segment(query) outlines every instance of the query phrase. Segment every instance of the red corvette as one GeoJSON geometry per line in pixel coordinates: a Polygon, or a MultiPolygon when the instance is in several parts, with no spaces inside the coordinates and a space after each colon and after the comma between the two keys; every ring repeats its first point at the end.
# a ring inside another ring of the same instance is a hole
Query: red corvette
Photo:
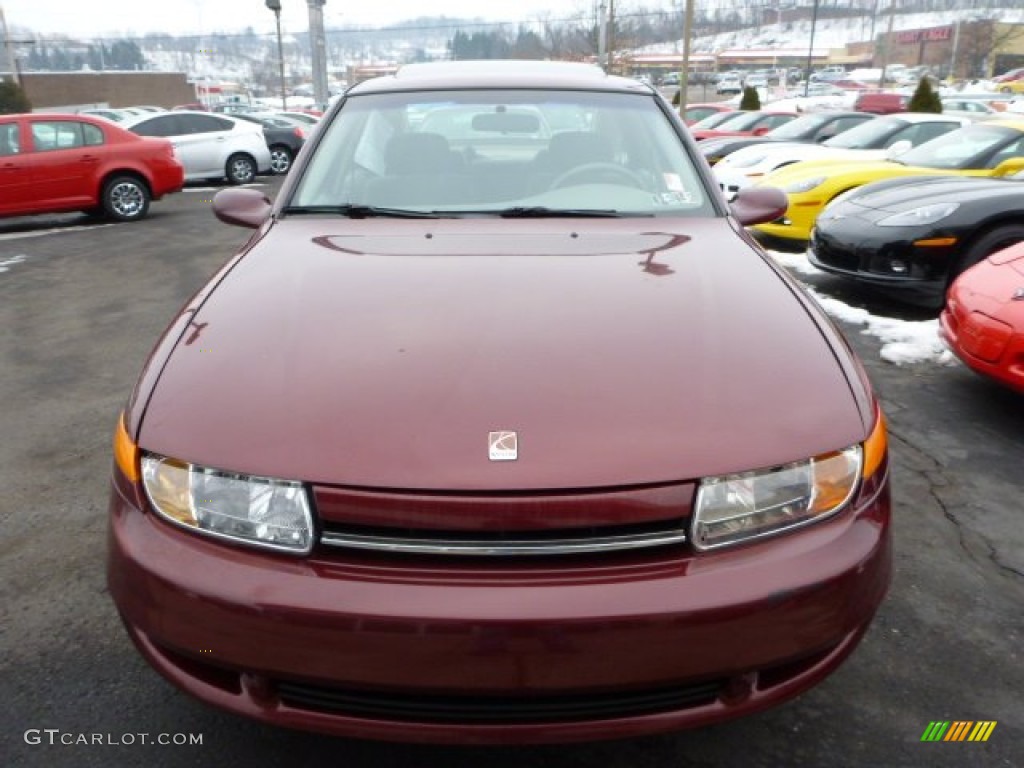
{"type": "Polygon", "coordinates": [[[102,212],[109,218],[120,221],[132,221],[145,217],[151,201],[180,190],[184,181],[184,169],[176,158],[172,145],[166,139],[142,138],[102,118],[70,114],[43,113],[0,116],[0,217],[73,211],[102,212]]]}
{"type": "Polygon", "coordinates": [[[994,379],[1024,394],[1024,242],[998,252],[961,274],[950,288],[945,307],[940,318],[940,334],[957,356],[974,371],[994,379]]]}
{"type": "Polygon", "coordinates": [[[698,141],[709,138],[736,136],[759,136],[794,119],[800,115],[791,112],[757,111],[738,111],[735,116],[728,119],[711,129],[704,130],[700,129],[693,130],[692,134],[698,141]]]}

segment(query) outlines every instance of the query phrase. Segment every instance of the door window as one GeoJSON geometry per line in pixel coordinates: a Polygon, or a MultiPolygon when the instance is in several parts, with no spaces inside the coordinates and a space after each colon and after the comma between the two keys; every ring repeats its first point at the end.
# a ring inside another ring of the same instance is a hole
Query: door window
{"type": "Polygon", "coordinates": [[[19,125],[16,123],[5,123],[0,125],[0,156],[8,156],[15,155],[20,153],[19,131],[19,125]]]}

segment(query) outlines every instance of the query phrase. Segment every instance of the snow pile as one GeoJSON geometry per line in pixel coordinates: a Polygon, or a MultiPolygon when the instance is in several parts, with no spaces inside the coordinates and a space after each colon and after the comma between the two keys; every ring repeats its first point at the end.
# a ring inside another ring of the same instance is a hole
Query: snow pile
{"type": "Polygon", "coordinates": [[[873,315],[861,308],[854,307],[834,298],[827,297],[808,287],[808,292],[829,315],[849,324],[866,326],[862,333],[876,337],[883,343],[879,354],[883,360],[897,365],[929,362],[946,365],[955,364],[955,359],[938,335],[938,320],[910,321],[873,315]]]}
{"type": "Polygon", "coordinates": [[[768,253],[776,263],[791,271],[807,275],[811,275],[822,274],[822,271],[813,266],[804,253],[791,253],[776,251],[768,251],[768,253]]]}
{"type": "MultiPolygon", "coordinates": [[[[828,315],[851,325],[865,326],[862,333],[876,337],[882,342],[880,356],[883,360],[898,365],[918,363],[934,363],[944,365],[955,365],[955,358],[938,336],[938,320],[910,321],[874,315],[867,310],[849,305],[837,299],[822,294],[808,286],[804,287],[828,315]]],[[[805,255],[772,251],[768,254],[781,266],[794,273],[808,276],[823,273],[808,261],[805,255]]]]}

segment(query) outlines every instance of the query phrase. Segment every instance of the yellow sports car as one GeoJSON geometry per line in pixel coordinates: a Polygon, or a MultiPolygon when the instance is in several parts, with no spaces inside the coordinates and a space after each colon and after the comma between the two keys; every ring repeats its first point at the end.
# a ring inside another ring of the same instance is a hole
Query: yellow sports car
{"type": "Polygon", "coordinates": [[[973,124],[941,136],[907,151],[892,159],[871,162],[830,160],[800,162],[780,169],[766,176],[758,186],[775,186],[786,192],[790,204],[783,217],[754,228],[759,238],[769,244],[792,248],[805,246],[816,218],[825,205],[847,190],[872,182],[896,177],[920,175],[956,175],[986,177],[1010,176],[1024,170],[1024,117],[973,124]]]}

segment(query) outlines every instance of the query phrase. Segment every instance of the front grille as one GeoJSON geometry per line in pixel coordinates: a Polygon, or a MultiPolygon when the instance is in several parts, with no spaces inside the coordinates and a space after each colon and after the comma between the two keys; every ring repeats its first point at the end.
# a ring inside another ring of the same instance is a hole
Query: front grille
{"type": "Polygon", "coordinates": [[[497,531],[468,531],[403,529],[353,525],[325,522],[319,542],[325,546],[410,554],[481,556],[551,556],[618,551],[683,544],[686,540],[686,519],[679,519],[632,525],[583,527],[570,529],[497,531]]]}
{"type": "Polygon", "coordinates": [[[811,247],[816,258],[821,264],[845,271],[858,272],[860,265],[859,257],[855,251],[849,249],[838,247],[835,244],[815,233],[811,242],[811,247]]]}
{"type": "Polygon", "coordinates": [[[638,691],[592,694],[556,695],[539,694],[532,696],[403,694],[348,690],[302,683],[277,681],[275,686],[281,701],[291,707],[354,717],[426,723],[511,724],[579,721],[631,717],[693,708],[714,702],[723,690],[726,681],[718,680],[701,683],[638,691]]]}

